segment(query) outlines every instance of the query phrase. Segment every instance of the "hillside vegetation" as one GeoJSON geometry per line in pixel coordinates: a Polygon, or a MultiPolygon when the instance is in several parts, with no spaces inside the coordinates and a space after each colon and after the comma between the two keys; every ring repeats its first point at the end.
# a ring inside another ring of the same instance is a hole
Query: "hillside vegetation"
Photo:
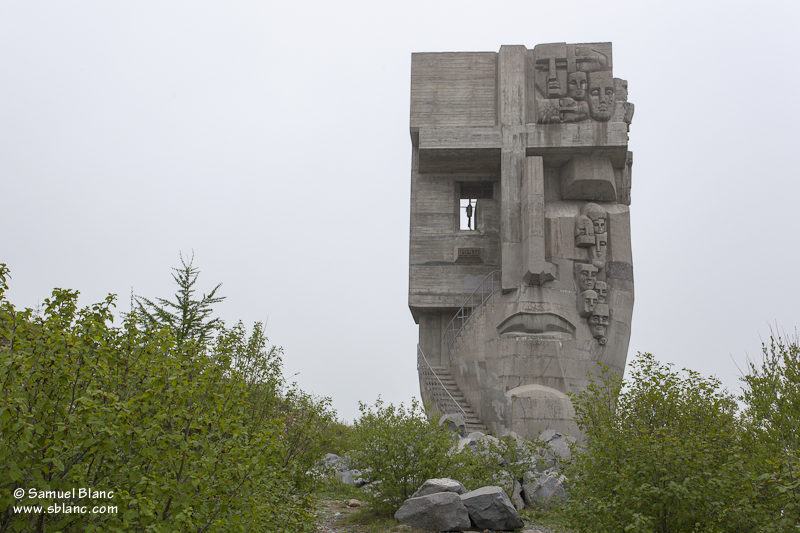
{"type": "MultiPolygon", "coordinates": [[[[179,288],[173,300],[139,298],[135,309],[114,326],[114,298],[79,309],[76,290],[55,289],[41,310],[17,309],[6,298],[10,276],[7,266],[0,264],[0,532],[174,532],[312,532],[317,528],[317,499],[357,494],[368,503],[350,521],[373,520],[391,527],[391,516],[426,478],[453,477],[470,489],[489,484],[500,485],[510,494],[544,452],[536,441],[521,444],[508,436],[477,450],[455,451],[453,436],[413,400],[408,407],[382,404],[362,405],[360,418],[352,426],[338,421],[328,399],[319,399],[287,383],[282,373],[282,350],[269,346],[261,323],[248,330],[241,322],[229,327],[212,316],[218,286],[206,296],[194,296],[198,270],[184,260],[173,276],[179,288]],[[344,489],[317,463],[328,451],[342,455],[368,477],[373,490],[344,489]]],[[[739,398],[722,388],[718,380],[689,371],[678,372],[649,354],[639,354],[626,381],[610,374],[595,377],[587,391],[573,398],[580,426],[588,436],[585,445],[573,448],[569,463],[560,466],[568,497],[553,508],[526,510],[528,518],[554,516],[574,532],[776,532],[800,530],[800,482],[797,459],[800,452],[800,346],[797,337],[774,336],[764,347],[762,360],[749,361],[739,398]]]]}

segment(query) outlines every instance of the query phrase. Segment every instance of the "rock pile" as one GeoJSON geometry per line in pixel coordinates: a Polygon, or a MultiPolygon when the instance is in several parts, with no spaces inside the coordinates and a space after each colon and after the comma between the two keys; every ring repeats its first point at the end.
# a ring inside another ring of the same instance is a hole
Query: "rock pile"
{"type": "Polygon", "coordinates": [[[512,503],[501,488],[496,486],[488,486],[469,492],[463,491],[463,485],[454,480],[445,478],[426,481],[413,497],[405,501],[403,505],[394,515],[397,520],[413,527],[435,531],[459,531],[473,526],[480,529],[501,530],[512,530],[523,526],[523,522],[512,503]]]}
{"type": "MultiPolygon", "coordinates": [[[[500,486],[486,486],[470,492],[458,481],[448,478],[429,479],[402,505],[395,515],[397,520],[412,527],[432,531],[459,531],[473,527],[479,530],[506,531],[522,527],[523,523],[518,512],[526,506],[551,506],[567,496],[564,487],[565,477],[559,473],[560,469],[570,457],[570,445],[575,442],[574,438],[548,429],[539,436],[540,445],[535,453],[525,439],[513,432],[508,432],[502,437],[511,436],[517,444],[517,460],[524,460],[526,465],[536,465],[521,478],[513,480],[512,498],[508,497],[500,486]]],[[[483,453],[501,443],[498,438],[478,432],[465,435],[465,425],[462,417],[455,415],[445,415],[439,422],[453,432],[455,442],[454,448],[461,451],[466,447],[476,452],[483,453]]],[[[348,485],[368,489],[369,468],[363,471],[350,468],[347,459],[333,454],[327,454],[316,466],[348,485]]],[[[499,465],[506,465],[507,458],[498,456],[499,465]]]]}
{"type": "Polygon", "coordinates": [[[327,453],[323,459],[316,464],[316,467],[325,474],[334,476],[343,483],[360,489],[369,483],[363,476],[369,472],[368,468],[365,472],[357,469],[351,469],[349,464],[346,459],[331,453],[327,453]]]}

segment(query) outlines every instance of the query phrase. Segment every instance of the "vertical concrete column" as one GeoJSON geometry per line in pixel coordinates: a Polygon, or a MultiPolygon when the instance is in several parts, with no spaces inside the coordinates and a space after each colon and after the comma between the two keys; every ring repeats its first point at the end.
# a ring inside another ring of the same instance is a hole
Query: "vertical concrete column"
{"type": "Polygon", "coordinates": [[[419,345],[431,365],[440,366],[447,363],[442,361],[441,355],[442,339],[442,313],[425,313],[420,316],[419,325],[419,345]]]}
{"type": "Polygon", "coordinates": [[[526,55],[528,50],[523,46],[501,46],[498,59],[498,113],[502,134],[501,179],[501,211],[500,216],[502,287],[503,291],[510,291],[518,287],[522,282],[522,273],[521,187],[524,170],[526,142],[525,119],[526,55]]]}
{"type": "Polygon", "coordinates": [[[545,261],[545,235],[544,170],[542,157],[538,156],[526,157],[522,193],[521,217],[522,223],[522,264],[523,280],[530,285],[540,285],[545,282],[555,279],[555,266],[545,261]]]}

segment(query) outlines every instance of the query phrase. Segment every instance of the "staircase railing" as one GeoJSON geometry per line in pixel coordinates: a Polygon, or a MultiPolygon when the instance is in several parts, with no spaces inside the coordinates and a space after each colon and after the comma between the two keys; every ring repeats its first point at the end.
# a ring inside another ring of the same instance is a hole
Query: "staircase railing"
{"type": "Polygon", "coordinates": [[[446,328],[443,336],[442,343],[443,351],[446,351],[449,363],[450,359],[450,351],[458,336],[478,309],[489,301],[494,303],[494,295],[501,287],[500,278],[501,270],[496,270],[487,275],[486,277],[455,315],[446,328]]]}
{"type": "Polygon", "coordinates": [[[442,414],[461,414],[466,422],[467,416],[463,409],[447,390],[436,373],[432,369],[419,345],[417,345],[417,358],[418,356],[417,368],[427,390],[433,398],[435,408],[442,414]]]}

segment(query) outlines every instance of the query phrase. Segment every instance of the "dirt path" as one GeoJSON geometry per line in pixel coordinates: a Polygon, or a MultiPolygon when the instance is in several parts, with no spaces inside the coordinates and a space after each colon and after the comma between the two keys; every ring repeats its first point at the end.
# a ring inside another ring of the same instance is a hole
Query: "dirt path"
{"type": "MultiPolygon", "coordinates": [[[[317,533],[363,533],[367,532],[367,526],[358,524],[346,524],[342,523],[346,517],[361,510],[359,506],[349,506],[346,502],[339,500],[321,500],[317,506],[317,512],[318,522],[317,533]]],[[[388,529],[382,530],[388,533],[397,533],[401,532],[410,533],[422,532],[403,525],[399,525],[392,529],[388,529]]]]}

